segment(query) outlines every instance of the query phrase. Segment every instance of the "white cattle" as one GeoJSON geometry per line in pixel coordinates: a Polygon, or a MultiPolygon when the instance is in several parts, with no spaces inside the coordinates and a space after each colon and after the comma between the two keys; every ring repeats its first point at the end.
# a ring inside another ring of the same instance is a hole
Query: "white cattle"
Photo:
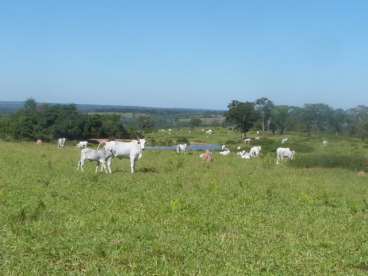
{"type": "Polygon", "coordinates": [[[213,134],[213,130],[211,129],[210,129],[206,131],[206,134],[211,135],[213,134]]]}
{"type": "Polygon", "coordinates": [[[185,153],[187,150],[188,145],[186,144],[178,144],[176,147],[176,152],[179,153],[185,153]]]}
{"type": "Polygon", "coordinates": [[[291,148],[281,148],[281,147],[276,150],[277,160],[277,164],[279,164],[279,162],[285,159],[292,160],[293,160],[295,155],[295,151],[291,150],[289,149],[291,148]]]}
{"type": "Polygon", "coordinates": [[[328,141],[326,140],[325,140],[322,142],[323,146],[327,146],[328,145],[328,141]]]}
{"type": "Polygon", "coordinates": [[[223,156],[227,156],[231,154],[229,153],[231,153],[229,149],[226,148],[226,149],[218,153],[223,156]]]}
{"type": "Polygon", "coordinates": [[[239,156],[243,159],[249,159],[247,160],[251,159],[252,155],[248,152],[244,152],[239,156]]]}
{"type": "Polygon", "coordinates": [[[245,139],[244,140],[245,144],[249,144],[253,141],[252,140],[251,138],[247,138],[245,139]]]}
{"type": "Polygon", "coordinates": [[[112,152],[112,156],[108,158],[107,163],[107,168],[110,174],[111,172],[111,168],[112,158],[115,157],[121,158],[126,157],[130,159],[131,173],[134,174],[137,160],[141,159],[145,145],[145,139],[140,139],[138,140],[134,140],[130,142],[125,142],[113,141],[107,142],[104,147],[106,151],[110,151],[112,152]]]}
{"type": "Polygon", "coordinates": [[[96,168],[95,172],[97,173],[99,166],[101,170],[102,171],[100,172],[105,171],[105,173],[108,173],[106,166],[106,162],[108,158],[112,156],[112,155],[111,151],[108,151],[104,149],[100,150],[96,150],[88,148],[85,148],[81,150],[81,156],[77,169],[83,171],[84,171],[84,167],[85,161],[93,161],[97,162],[96,168]]]}
{"type": "Polygon", "coordinates": [[[284,144],[288,142],[288,138],[284,138],[281,140],[281,144],[284,144]]]}
{"type": "Polygon", "coordinates": [[[261,146],[255,146],[251,148],[249,153],[251,156],[252,157],[259,157],[259,156],[261,153],[261,146]]]}
{"type": "Polygon", "coordinates": [[[79,148],[84,149],[82,148],[87,148],[88,144],[88,141],[80,141],[76,146],[79,148]]]}
{"type": "Polygon", "coordinates": [[[57,147],[60,148],[64,148],[66,140],[66,138],[59,138],[57,141],[57,147]]]}
{"type": "Polygon", "coordinates": [[[259,135],[260,133],[260,131],[257,131],[256,134],[259,135]]]}

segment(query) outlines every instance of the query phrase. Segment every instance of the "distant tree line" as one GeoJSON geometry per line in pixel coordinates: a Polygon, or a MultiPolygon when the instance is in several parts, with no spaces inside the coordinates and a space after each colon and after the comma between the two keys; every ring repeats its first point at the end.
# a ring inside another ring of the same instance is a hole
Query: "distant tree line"
{"type": "Polygon", "coordinates": [[[70,139],[105,138],[125,138],[131,136],[124,127],[122,123],[119,115],[90,115],[79,112],[75,105],[56,105],[38,104],[33,99],[29,99],[25,103],[23,108],[12,114],[5,115],[0,117],[0,137],[3,138],[19,140],[33,140],[37,139],[50,140],[62,137],[70,139]]]}
{"type": "Polygon", "coordinates": [[[289,106],[285,105],[276,105],[270,100],[266,98],[261,98],[253,102],[243,102],[234,100],[228,106],[228,110],[225,114],[227,125],[233,126],[237,129],[244,135],[251,129],[267,131],[274,133],[284,134],[285,131],[293,131],[304,132],[308,134],[317,133],[327,133],[339,135],[349,135],[359,137],[363,139],[368,138],[368,106],[360,106],[346,110],[340,109],[335,109],[325,104],[306,104],[302,107],[289,106]]]}

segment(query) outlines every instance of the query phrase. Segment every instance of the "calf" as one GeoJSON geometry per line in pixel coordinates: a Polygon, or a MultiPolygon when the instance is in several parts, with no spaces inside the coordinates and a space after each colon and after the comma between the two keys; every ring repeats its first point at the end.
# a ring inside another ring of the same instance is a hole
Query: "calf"
{"type": "Polygon", "coordinates": [[[96,168],[95,172],[97,173],[99,166],[102,173],[103,170],[105,173],[109,173],[106,166],[106,162],[108,158],[112,156],[112,155],[111,151],[108,151],[104,149],[98,150],[96,150],[88,148],[85,148],[81,150],[81,156],[77,169],[83,171],[84,171],[84,167],[85,161],[93,161],[97,162],[96,168]]]}
{"type": "Polygon", "coordinates": [[[82,148],[87,148],[88,144],[88,141],[80,141],[76,146],[79,148],[84,149],[82,148]]]}

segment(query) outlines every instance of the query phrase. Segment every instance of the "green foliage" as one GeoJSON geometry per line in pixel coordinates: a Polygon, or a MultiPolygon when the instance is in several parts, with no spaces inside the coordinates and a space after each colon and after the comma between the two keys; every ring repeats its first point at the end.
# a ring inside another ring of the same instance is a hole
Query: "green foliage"
{"type": "Polygon", "coordinates": [[[25,102],[24,108],[19,110],[14,115],[10,115],[0,120],[1,136],[10,137],[17,140],[29,140],[42,139],[47,141],[61,137],[66,137],[70,139],[101,138],[123,138],[129,135],[123,126],[118,115],[88,115],[78,112],[74,105],[38,105],[34,100],[30,99],[25,102]]]}
{"type": "Polygon", "coordinates": [[[250,102],[249,102],[232,101],[228,106],[229,111],[225,114],[227,122],[232,123],[235,125],[236,129],[240,130],[243,134],[246,134],[253,126],[257,120],[258,118],[258,114],[255,108],[255,104],[250,102]]]}

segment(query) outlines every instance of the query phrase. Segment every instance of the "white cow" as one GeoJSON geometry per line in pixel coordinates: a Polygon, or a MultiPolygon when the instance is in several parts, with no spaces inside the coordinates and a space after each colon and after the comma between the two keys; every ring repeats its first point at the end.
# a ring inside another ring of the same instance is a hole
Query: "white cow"
{"type": "Polygon", "coordinates": [[[259,157],[259,156],[261,153],[261,146],[255,146],[251,148],[249,153],[251,156],[252,157],[259,157]]]}
{"type": "Polygon", "coordinates": [[[206,131],[206,134],[211,135],[213,134],[213,130],[211,129],[210,129],[206,131]]]}
{"type": "Polygon", "coordinates": [[[131,173],[134,174],[137,160],[141,159],[143,154],[143,151],[145,147],[145,143],[146,143],[145,139],[140,139],[138,140],[134,140],[130,142],[125,142],[113,141],[107,142],[104,147],[106,151],[110,151],[112,152],[112,156],[108,158],[107,163],[107,168],[110,174],[112,172],[111,169],[112,158],[115,157],[121,158],[126,157],[130,158],[131,173]]]}
{"type": "Polygon", "coordinates": [[[88,148],[85,148],[81,150],[81,156],[77,169],[83,171],[84,171],[84,167],[85,161],[96,161],[97,163],[95,172],[97,173],[99,166],[101,170],[102,171],[100,172],[105,171],[105,173],[108,173],[106,166],[106,162],[108,158],[112,156],[112,155],[111,151],[108,151],[104,149],[100,150],[96,150],[88,148]]]}
{"type": "Polygon", "coordinates": [[[322,142],[323,146],[327,146],[328,145],[328,141],[326,140],[325,140],[322,142]]]}
{"type": "Polygon", "coordinates": [[[178,144],[176,147],[176,152],[179,153],[185,153],[187,150],[188,145],[186,144],[178,144]]]}
{"type": "Polygon", "coordinates": [[[240,151],[242,152],[238,152],[237,155],[238,155],[243,159],[251,159],[251,157],[252,157],[250,153],[245,151],[240,151]]]}
{"type": "Polygon", "coordinates": [[[228,148],[224,148],[226,149],[218,153],[223,156],[227,156],[230,155],[231,152],[230,151],[228,148]]]}
{"type": "Polygon", "coordinates": [[[64,148],[66,140],[66,138],[59,138],[57,141],[57,147],[60,148],[64,148]]]}
{"type": "Polygon", "coordinates": [[[76,146],[79,148],[84,149],[82,148],[87,148],[88,146],[88,141],[80,141],[76,146]]]}
{"type": "Polygon", "coordinates": [[[245,139],[244,140],[245,144],[249,144],[253,141],[252,140],[251,138],[247,138],[245,139]]]}
{"type": "Polygon", "coordinates": [[[284,138],[281,140],[281,144],[284,144],[288,142],[288,138],[284,138]]]}
{"type": "Polygon", "coordinates": [[[277,159],[277,164],[279,164],[279,162],[285,159],[292,160],[293,160],[295,155],[295,151],[291,150],[289,149],[291,148],[283,148],[279,147],[276,151],[277,159]]]}

